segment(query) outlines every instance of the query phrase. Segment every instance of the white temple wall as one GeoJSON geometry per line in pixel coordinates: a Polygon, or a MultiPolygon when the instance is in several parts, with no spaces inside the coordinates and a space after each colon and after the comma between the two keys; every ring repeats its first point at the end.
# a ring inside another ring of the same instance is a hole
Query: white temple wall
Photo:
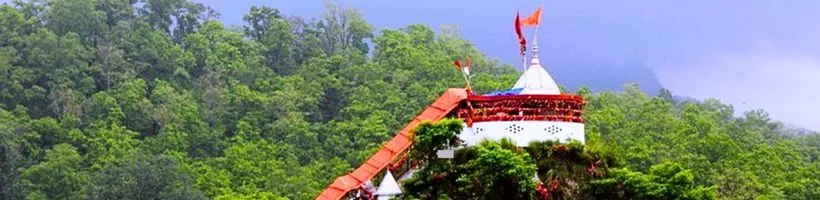
{"type": "Polygon", "coordinates": [[[519,146],[526,146],[532,141],[546,141],[548,140],[566,143],[571,139],[577,140],[583,143],[585,142],[584,127],[584,123],[562,122],[534,121],[494,121],[492,122],[475,122],[471,128],[466,126],[459,136],[460,139],[465,141],[468,146],[478,145],[482,139],[497,140],[504,138],[509,138],[519,146]]]}

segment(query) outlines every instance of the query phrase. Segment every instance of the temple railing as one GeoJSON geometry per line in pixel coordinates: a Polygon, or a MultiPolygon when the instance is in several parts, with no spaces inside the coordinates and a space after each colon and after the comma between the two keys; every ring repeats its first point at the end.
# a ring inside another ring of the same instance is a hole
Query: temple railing
{"type": "Polygon", "coordinates": [[[459,106],[455,113],[457,117],[463,119],[470,125],[475,122],[494,121],[543,121],[566,122],[583,123],[584,121],[582,117],[585,101],[582,96],[566,94],[559,95],[516,95],[494,96],[471,96],[459,106]]]}

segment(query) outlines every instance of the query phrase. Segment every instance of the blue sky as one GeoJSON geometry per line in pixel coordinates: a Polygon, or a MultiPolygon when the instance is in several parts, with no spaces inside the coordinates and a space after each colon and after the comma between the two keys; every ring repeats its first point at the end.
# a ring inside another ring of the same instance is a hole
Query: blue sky
{"type": "MultiPolygon", "coordinates": [[[[668,1],[625,0],[617,1],[563,0],[528,1],[520,0],[470,1],[462,0],[335,0],[336,4],[358,9],[367,20],[377,28],[398,28],[411,24],[426,24],[436,28],[446,24],[457,25],[466,37],[490,57],[509,63],[517,63],[515,37],[512,27],[515,12],[519,10],[525,15],[541,5],[545,5],[539,39],[546,64],[601,64],[614,66],[633,63],[648,67],[655,71],[664,87],[671,89],[675,94],[694,97],[700,99],[715,98],[734,106],[736,110],[765,109],[773,119],[820,131],[820,11],[820,1],[810,0],[777,1],[765,0],[702,0],[668,1]]],[[[286,14],[318,19],[324,8],[323,1],[273,0],[254,0],[234,1],[200,0],[222,13],[222,20],[227,24],[241,24],[241,18],[251,5],[268,5],[279,9],[286,14]]]]}

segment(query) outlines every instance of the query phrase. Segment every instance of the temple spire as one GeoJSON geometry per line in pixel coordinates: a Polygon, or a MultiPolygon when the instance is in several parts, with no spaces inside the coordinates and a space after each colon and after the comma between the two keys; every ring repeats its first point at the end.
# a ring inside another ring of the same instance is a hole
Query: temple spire
{"type": "Polygon", "coordinates": [[[512,88],[515,89],[522,89],[521,94],[544,94],[553,95],[560,94],[560,90],[551,75],[543,68],[539,58],[538,35],[538,30],[540,26],[536,24],[535,36],[533,36],[531,52],[531,57],[529,65],[524,71],[522,75],[512,88]]]}
{"type": "MultiPolygon", "coordinates": [[[[539,52],[537,36],[536,34],[533,39],[533,46],[531,51],[532,55],[530,65],[540,65],[539,52]]],[[[536,32],[537,34],[537,29],[536,32]]]]}
{"type": "MultiPolygon", "coordinates": [[[[540,65],[539,60],[540,62],[539,58],[538,35],[540,27],[540,12],[539,13],[539,23],[537,24],[536,24],[534,33],[533,38],[533,46],[531,52],[532,52],[531,65],[540,65]]],[[[542,7],[543,9],[543,4],[542,7]]]]}

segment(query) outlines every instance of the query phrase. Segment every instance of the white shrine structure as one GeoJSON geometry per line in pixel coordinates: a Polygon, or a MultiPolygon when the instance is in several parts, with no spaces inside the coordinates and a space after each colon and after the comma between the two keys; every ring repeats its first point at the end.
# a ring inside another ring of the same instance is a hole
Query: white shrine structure
{"type": "Polygon", "coordinates": [[[538,46],[536,41],[533,46],[531,59],[527,68],[510,90],[494,92],[482,95],[470,95],[459,109],[458,117],[464,119],[466,123],[465,128],[459,136],[468,145],[477,145],[482,139],[496,140],[508,138],[515,142],[517,146],[526,146],[533,141],[555,140],[561,142],[568,142],[574,139],[584,144],[585,140],[583,119],[581,117],[583,107],[585,102],[582,97],[571,94],[562,94],[558,86],[552,77],[541,65],[538,55],[538,46]]]}

